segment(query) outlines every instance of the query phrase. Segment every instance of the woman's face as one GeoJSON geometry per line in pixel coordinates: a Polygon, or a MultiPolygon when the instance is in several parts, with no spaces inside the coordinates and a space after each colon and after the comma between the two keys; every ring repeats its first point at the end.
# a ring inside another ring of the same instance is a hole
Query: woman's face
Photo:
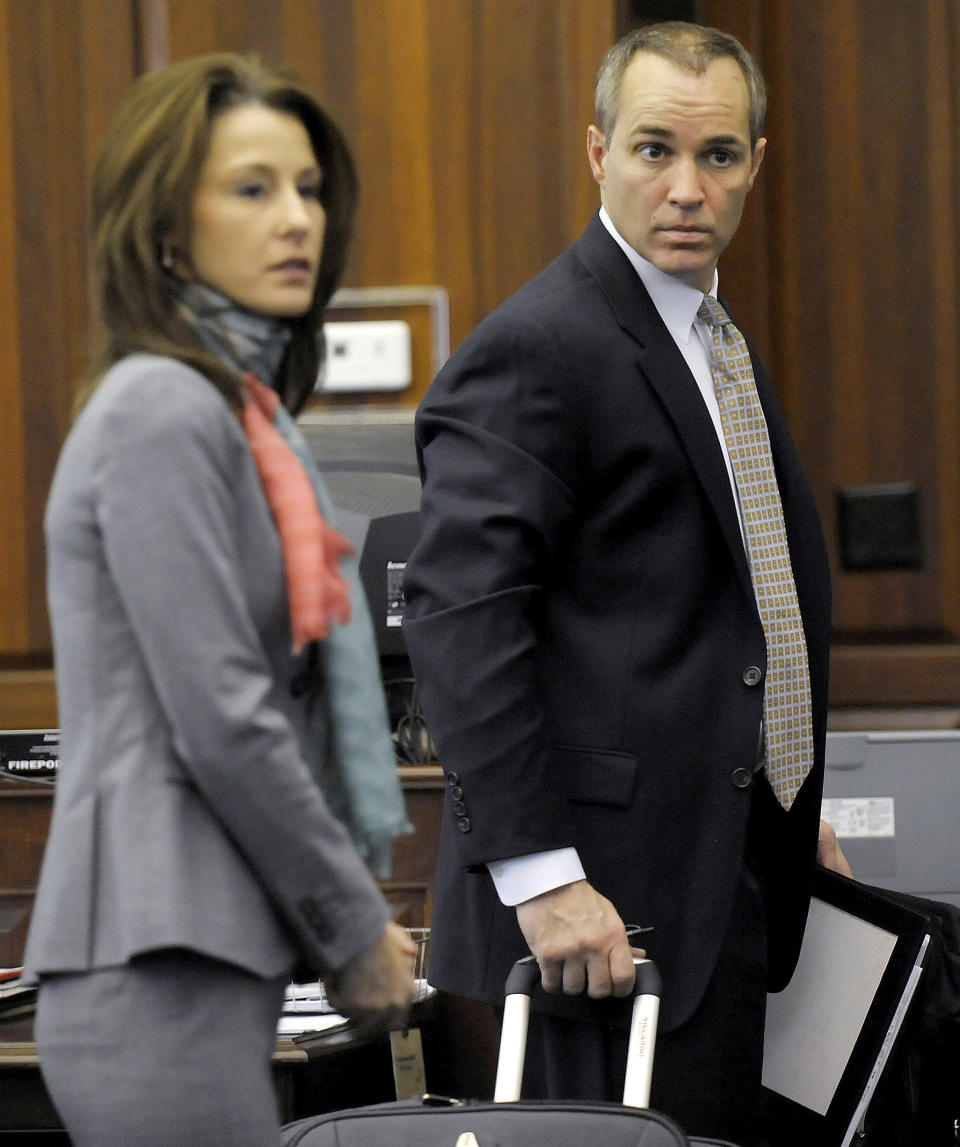
{"type": "Polygon", "coordinates": [[[320,200],[322,175],[307,132],[298,117],[253,103],[235,107],[217,116],[212,125],[209,149],[200,171],[192,203],[189,268],[178,267],[179,274],[214,287],[245,307],[270,315],[292,317],[303,314],[311,305],[321,257],[326,219],[320,200]]]}

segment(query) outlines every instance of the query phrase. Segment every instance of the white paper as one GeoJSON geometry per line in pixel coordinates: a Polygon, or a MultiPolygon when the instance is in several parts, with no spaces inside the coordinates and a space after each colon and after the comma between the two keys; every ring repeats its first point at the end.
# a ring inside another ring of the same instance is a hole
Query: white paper
{"type": "Polygon", "coordinates": [[[331,1013],[310,1015],[302,1014],[281,1016],[278,1022],[277,1034],[281,1036],[293,1036],[311,1032],[321,1032],[333,1027],[346,1024],[347,1020],[342,1015],[331,1013]]]}
{"type": "Polygon", "coordinates": [[[897,936],[819,900],[812,900],[798,967],[786,990],[768,997],[763,1076],[763,1085],[819,1114],[826,1114],[897,941],[897,936]]]}

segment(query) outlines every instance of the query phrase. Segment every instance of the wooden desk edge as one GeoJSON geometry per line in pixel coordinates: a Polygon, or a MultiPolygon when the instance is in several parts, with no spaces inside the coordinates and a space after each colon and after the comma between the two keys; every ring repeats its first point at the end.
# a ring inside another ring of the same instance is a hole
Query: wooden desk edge
{"type": "MultiPolygon", "coordinates": [[[[0,1042],[0,1068],[34,1068],[39,1066],[39,1059],[36,1046],[33,1042],[0,1042]]],[[[273,1063],[306,1063],[310,1058],[306,1051],[296,1045],[290,1037],[278,1037],[272,1059],[273,1063]]]]}

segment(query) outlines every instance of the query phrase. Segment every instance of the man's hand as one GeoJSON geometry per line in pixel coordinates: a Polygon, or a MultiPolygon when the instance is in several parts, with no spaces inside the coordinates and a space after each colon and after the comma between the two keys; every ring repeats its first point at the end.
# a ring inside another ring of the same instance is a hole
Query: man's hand
{"type": "Polygon", "coordinates": [[[563,991],[568,994],[581,994],[586,986],[590,997],[601,998],[611,995],[625,997],[631,993],[635,980],[633,955],[644,955],[642,949],[632,949],[628,942],[624,924],[611,903],[583,879],[545,893],[517,905],[518,922],[530,948],[539,963],[543,989],[549,992],[563,991]]]}
{"type": "Polygon", "coordinates": [[[837,835],[832,825],[821,819],[819,831],[817,853],[817,861],[825,867],[842,875],[852,878],[853,874],[850,866],[838,843],[837,835]]]}
{"type": "Polygon", "coordinates": [[[354,1022],[364,1034],[403,1027],[415,993],[413,970],[417,948],[404,928],[389,921],[379,939],[369,948],[342,967],[326,974],[324,984],[328,999],[338,1012],[354,1022]]]}

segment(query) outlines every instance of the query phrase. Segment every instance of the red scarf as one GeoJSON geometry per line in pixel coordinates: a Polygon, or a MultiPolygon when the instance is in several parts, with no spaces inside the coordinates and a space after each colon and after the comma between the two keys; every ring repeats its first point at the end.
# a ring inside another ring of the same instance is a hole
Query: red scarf
{"type": "Polygon", "coordinates": [[[330,526],[321,515],[309,476],[274,424],[279,396],[249,372],[242,380],[246,397],[242,414],[242,421],[268,503],[277,527],[284,558],[293,637],[293,649],[296,654],[309,642],[327,637],[332,622],[346,624],[350,619],[350,588],[339,568],[340,558],[354,551],[350,542],[330,526]]]}

